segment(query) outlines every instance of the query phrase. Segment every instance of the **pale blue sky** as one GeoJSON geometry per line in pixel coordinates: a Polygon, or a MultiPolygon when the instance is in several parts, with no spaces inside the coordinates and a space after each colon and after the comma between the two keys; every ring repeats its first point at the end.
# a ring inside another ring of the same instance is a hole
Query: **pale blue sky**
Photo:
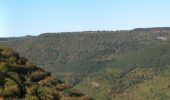
{"type": "Polygon", "coordinates": [[[170,26],[170,0],[0,0],[0,37],[9,36],[18,36],[31,35],[35,35],[46,32],[56,32],[77,31],[100,30],[110,30],[131,29],[141,27],[163,27],[170,26]]]}

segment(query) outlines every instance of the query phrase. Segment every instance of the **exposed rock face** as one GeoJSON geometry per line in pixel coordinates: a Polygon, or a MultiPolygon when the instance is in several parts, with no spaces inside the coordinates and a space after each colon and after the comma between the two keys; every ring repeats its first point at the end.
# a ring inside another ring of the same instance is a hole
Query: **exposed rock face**
{"type": "Polygon", "coordinates": [[[162,37],[158,36],[160,37],[155,37],[159,40],[166,41],[167,39],[167,37],[162,37]]]}

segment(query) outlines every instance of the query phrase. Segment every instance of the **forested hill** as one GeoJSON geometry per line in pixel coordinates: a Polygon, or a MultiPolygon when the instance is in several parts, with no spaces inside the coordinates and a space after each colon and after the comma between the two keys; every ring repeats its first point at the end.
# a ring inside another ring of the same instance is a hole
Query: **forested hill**
{"type": "Polygon", "coordinates": [[[42,69],[37,67],[34,65],[29,61],[23,57],[20,57],[18,53],[15,52],[10,49],[6,48],[0,48],[0,99],[3,100],[76,100],[90,100],[88,97],[81,93],[76,91],[70,91],[69,88],[69,84],[67,84],[58,79],[53,76],[48,72],[46,72],[42,69]]]}
{"type": "Polygon", "coordinates": [[[23,37],[15,39],[12,39],[11,43],[9,38],[8,41],[3,43],[12,47],[17,51],[19,52],[26,57],[30,59],[36,64],[39,66],[43,66],[44,67],[48,70],[52,71],[55,73],[59,72],[76,71],[82,71],[89,72],[93,69],[96,70],[101,68],[99,67],[95,67],[102,65],[104,60],[103,61],[99,60],[93,60],[91,59],[96,59],[103,56],[103,58],[107,57],[111,59],[112,59],[113,54],[125,54],[130,51],[132,52],[146,47],[153,46],[151,45],[162,43],[162,41],[167,42],[169,37],[170,28],[155,28],[139,29],[140,28],[128,31],[98,31],[80,32],[58,33],[57,34],[53,33],[48,33],[42,34],[38,36],[32,37],[23,37]],[[81,69],[80,67],[79,63],[80,65],[81,63],[81,69]]]}
{"type": "Polygon", "coordinates": [[[170,60],[170,28],[166,27],[162,28],[140,28],[132,30],[114,31],[95,31],[79,32],[57,33],[45,33],[38,36],[33,36],[24,38],[22,37],[16,40],[11,41],[7,42],[1,42],[1,45],[5,45],[11,47],[22,55],[28,58],[40,67],[41,65],[43,69],[53,73],[60,77],[64,80],[72,84],[73,88],[78,89],[91,96],[98,100],[116,100],[114,99],[123,100],[129,99],[142,100],[149,100],[154,98],[154,100],[158,100],[162,99],[165,100],[170,98],[169,90],[170,82],[169,78],[170,60]]]}

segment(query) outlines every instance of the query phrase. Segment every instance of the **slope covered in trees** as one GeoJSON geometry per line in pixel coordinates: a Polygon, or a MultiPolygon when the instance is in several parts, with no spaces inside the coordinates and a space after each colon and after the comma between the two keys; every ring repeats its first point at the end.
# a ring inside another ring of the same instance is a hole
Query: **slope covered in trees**
{"type": "Polygon", "coordinates": [[[49,73],[50,72],[45,72],[43,69],[39,68],[34,65],[29,61],[23,57],[20,57],[18,53],[14,52],[10,49],[6,48],[0,48],[0,99],[11,100],[37,100],[73,100],[77,99],[82,100],[90,100],[88,97],[81,93],[80,92],[74,91],[69,90],[69,85],[56,78],[49,73]]]}
{"type": "Polygon", "coordinates": [[[74,89],[78,89],[87,94],[93,97],[98,100],[130,100],[128,99],[142,100],[151,99],[158,100],[162,99],[165,100],[170,98],[169,90],[170,82],[169,78],[170,54],[170,28],[139,28],[134,30],[126,31],[107,31],[85,32],[59,33],[48,33],[42,34],[38,36],[34,36],[30,37],[13,39],[11,43],[9,38],[7,42],[3,42],[0,44],[6,45],[12,47],[23,55],[30,59],[39,66],[43,66],[42,68],[49,71],[58,76],[63,77],[63,79],[71,83],[74,89]]]}

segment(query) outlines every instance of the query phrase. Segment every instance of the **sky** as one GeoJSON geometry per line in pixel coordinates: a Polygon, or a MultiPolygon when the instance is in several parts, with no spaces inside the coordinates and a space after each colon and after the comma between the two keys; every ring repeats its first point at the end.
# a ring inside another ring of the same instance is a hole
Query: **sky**
{"type": "Polygon", "coordinates": [[[170,26],[170,0],[0,0],[0,37],[6,37],[32,35],[37,35],[42,33],[51,32],[60,32],[89,31],[94,30],[92,31],[99,30],[129,30],[134,28],[157,27],[166,27],[170,26]]]}

